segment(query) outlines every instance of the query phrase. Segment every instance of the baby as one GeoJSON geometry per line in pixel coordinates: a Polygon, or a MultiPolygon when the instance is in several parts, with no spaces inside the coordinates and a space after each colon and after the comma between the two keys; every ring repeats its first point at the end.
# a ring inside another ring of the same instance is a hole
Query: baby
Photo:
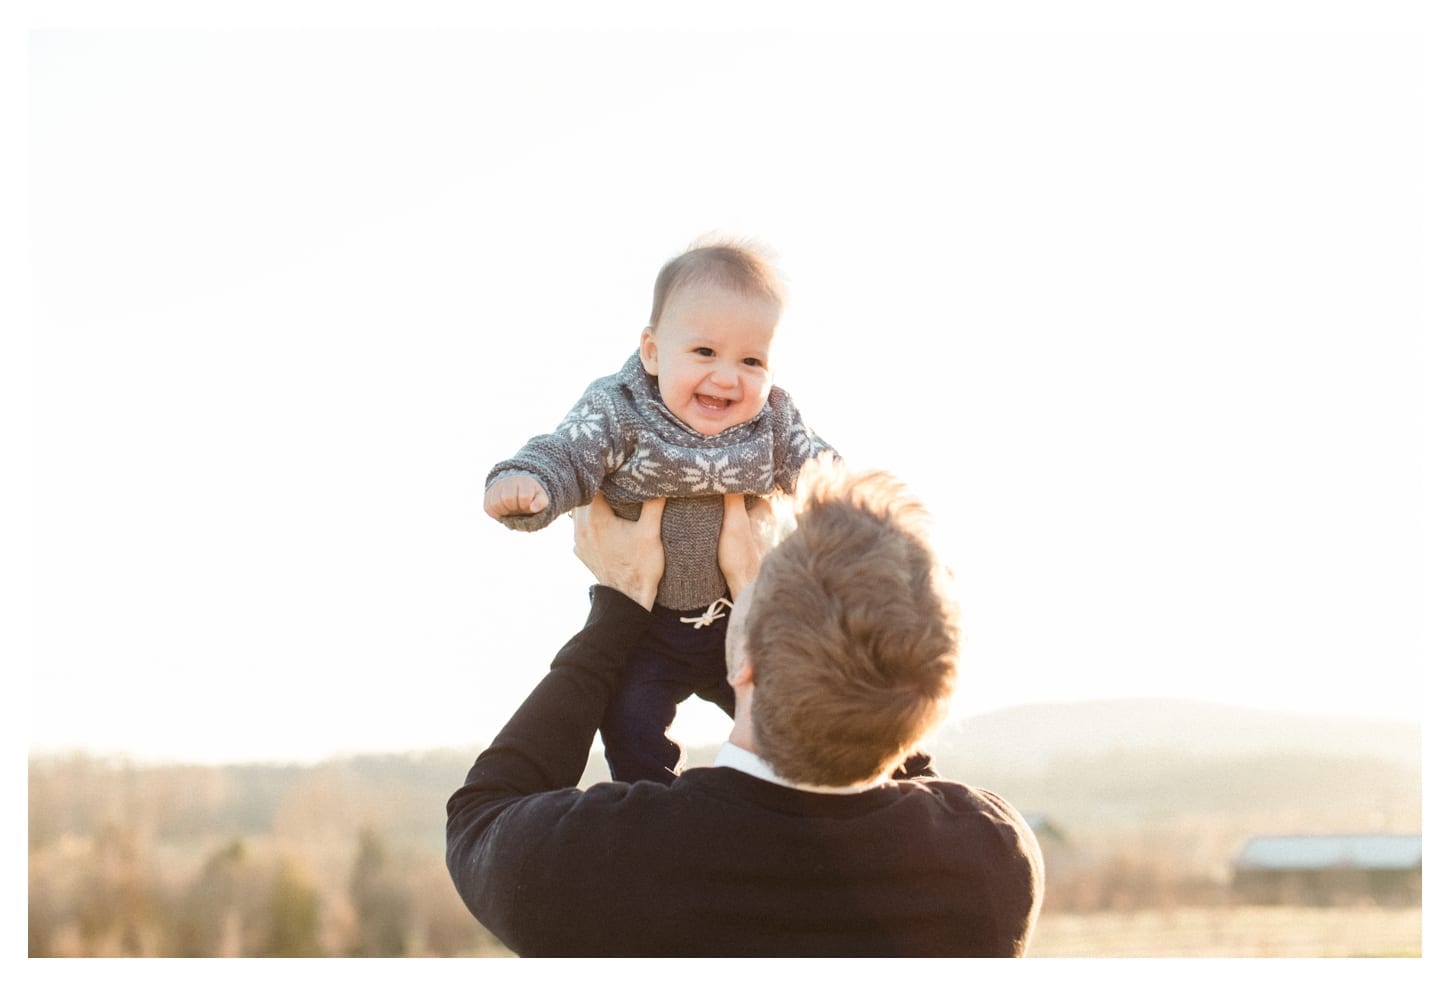
{"type": "Polygon", "coordinates": [[[726,680],[724,641],[730,598],[716,559],[725,493],[747,493],[747,503],[778,492],[791,493],[805,461],[834,451],[804,424],[786,392],[774,386],[770,351],[784,296],[772,266],[755,249],[734,243],[696,246],[664,265],[656,279],[652,313],[637,350],[617,373],[593,382],[553,434],[537,436],[487,475],[486,513],[514,530],[536,531],[601,492],[618,515],[637,520],[642,501],[667,496],[660,524],[666,562],[648,632],[630,661],[600,730],[613,778],[672,782],[681,766],[681,748],[667,735],[678,704],[694,693],[734,716],[734,696],[726,680]]]}

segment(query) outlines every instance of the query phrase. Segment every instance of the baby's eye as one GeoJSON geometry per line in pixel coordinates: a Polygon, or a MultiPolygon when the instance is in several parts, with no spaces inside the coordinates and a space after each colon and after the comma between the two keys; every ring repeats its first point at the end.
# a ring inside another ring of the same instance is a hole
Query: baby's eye
{"type": "Polygon", "coordinates": [[[762,367],[765,365],[763,360],[755,357],[749,357],[744,360],[747,366],[758,367],[762,367]]]}
{"type": "Polygon", "coordinates": [[[708,357],[715,355],[714,350],[708,347],[698,347],[693,350],[697,355],[708,357]]]}

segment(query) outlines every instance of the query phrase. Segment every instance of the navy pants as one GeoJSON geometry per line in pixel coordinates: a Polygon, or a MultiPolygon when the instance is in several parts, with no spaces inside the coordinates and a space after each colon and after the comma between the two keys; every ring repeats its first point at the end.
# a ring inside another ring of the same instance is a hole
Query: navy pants
{"type": "Polygon", "coordinates": [[[684,750],[668,734],[679,704],[693,694],[711,702],[733,717],[735,695],[726,680],[724,640],[729,611],[701,629],[680,621],[680,617],[701,615],[654,607],[651,624],[635,653],[628,659],[619,688],[606,712],[600,729],[609,770],[616,781],[654,780],[669,785],[678,775],[684,750]]]}

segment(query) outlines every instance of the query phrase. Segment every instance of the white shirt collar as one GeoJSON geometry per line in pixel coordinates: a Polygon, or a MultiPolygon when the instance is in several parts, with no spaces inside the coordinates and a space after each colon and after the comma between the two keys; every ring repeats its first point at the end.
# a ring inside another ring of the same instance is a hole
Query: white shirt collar
{"type": "Polygon", "coordinates": [[[852,785],[842,786],[828,786],[800,783],[787,780],[779,776],[770,765],[756,754],[726,741],[721,748],[714,762],[714,767],[728,767],[778,785],[814,793],[846,795],[855,794],[878,787],[886,781],[884,777],[852,785]]]}

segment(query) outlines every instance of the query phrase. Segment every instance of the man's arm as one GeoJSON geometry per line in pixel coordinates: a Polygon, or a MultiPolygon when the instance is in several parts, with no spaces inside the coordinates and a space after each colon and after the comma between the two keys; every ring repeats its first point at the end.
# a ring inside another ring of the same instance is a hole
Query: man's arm
{"type": "Polygon", "coordinates": [[[721,531],[717,546],[717,562],[725,578],[733,599],[739,600],[746,586],[756,579],[763,557],[779,542],[784,532],[781,519],[771,501],[761,498],[747,509],[744,494],[728,493],[723,496],[721,531]]]}
{"type": "Polygon", "coordinates": [[[566,794],[577,785],[586,765],[593,738],[616,687],[621,670],[647,627],[663,560],[658,528],[664,500],[645,503],[637,523],[619,519],[600,498],[575,513],[575,551],[600,581],[593,589],[591,611],[584,628],[566,643],[551,664],[548,673],[473,766],[464,784],[447,803],[447,864],[459,894],[477,919],[514,948],[517,915],[516,900],[527,894],[519,876],[532,847],[548,836],[552,826],[573,802],[566,794]]]}
{"type": "MultiPolygon", "coordinates": [[[[499,796],[524,795],[576,785],[584,770],[592,742],[621,670],[648,623],[649,613],[622,593],[604,586],[591,588],[591,611],[583,629],[567,642],[554,659],[548,672],[487,749],[480,754],[467,778],[466,789],[491,791],[499,796]]],[[[459,796],[450,801],[450,815],[459,796]]]]}
{"type": "Polygon", "coordinates": [[[610,700],[622,668],[648,623],[649,613],[624,594],[603,586],[594,586],[590,616],[584,628],[561,648],[549,671],[488,748],[479,755],[464,784],[447,802],[447,864],[458,893],[476,918],[516,951],[526,932],[520,910],[529,890],[522,884],[533,847],[548,839],[556,822],[574,801],[564,795],[577,784],[586,765],[594,735],[610,700]],[[550,805],[550,791],[558,795],[550,805]]]}

